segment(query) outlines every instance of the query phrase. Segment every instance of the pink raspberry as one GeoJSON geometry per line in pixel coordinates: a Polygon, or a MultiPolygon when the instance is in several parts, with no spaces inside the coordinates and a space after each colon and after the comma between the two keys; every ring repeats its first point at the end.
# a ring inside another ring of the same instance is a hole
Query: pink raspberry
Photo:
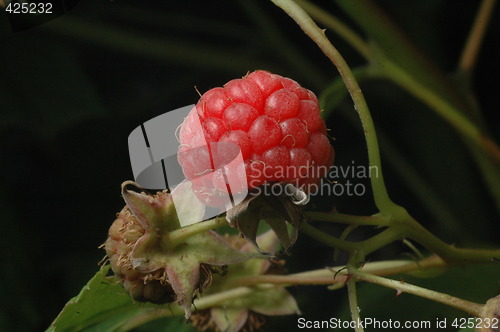
{"type": "Polygon", "coordinates": [[[217,198],[228,194],[226,183],[243,178],[243,183],[240,188],[231,187],[230,193],[245,187],[251,189],[270,182],[290,182],[307,191],[307,184],[316,184],[326,173],[334,158],[334,151],[327,137],[325,123],[321,117],[318,100],[314,93],[302,87],[296,81],[262,70],[256,70],[243,78],[231,80],[222,87],[214,88],[206,92],[184,121],[180,133],[180,148],[178,158],[186,178],[192,182],[193,186],[209,205],[217,205],[217,198]],[[234,159],[239,151],[243,161],[241,166],[226,168],[223,173],[219,168],[234,159]],[[234,144],[219,144],[223,142],[229,142],[234,144]]]}

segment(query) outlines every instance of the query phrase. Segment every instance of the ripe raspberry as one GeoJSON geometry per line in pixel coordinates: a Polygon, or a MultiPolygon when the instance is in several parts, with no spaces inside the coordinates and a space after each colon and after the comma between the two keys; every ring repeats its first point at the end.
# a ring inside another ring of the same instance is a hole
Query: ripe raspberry
{"type": "Polygon", "coordinates": [[[269,182],[291,182],[307,191],[307,185],[318,183],[320,179],[326,175],[327,168],[333,164],[334,152],[327,137],[325,124],[320,115],[319,103],[313,92],[302,87],[295,81],[269,72],[258,70],[241,79],[232,80],[223,87],[214,88],[206,92],[184,121],[180,133],[180,147],[178,158],[186,178],[191,181],[198,196],[202,196],[208,205],[217,205],[219,198],[223,198],[229,194],[225,184],[243,179],[241,188],[231,186],[231,192],[254,188],[269,182]],[[234,159],[240,150],[243,161],[241,167],[226,168],[223,175],[218,169],[226,163],[234,159]],[[219,144],[224,142],[235,143],[240,149],[231,148],[232,144],[219,144]]]}

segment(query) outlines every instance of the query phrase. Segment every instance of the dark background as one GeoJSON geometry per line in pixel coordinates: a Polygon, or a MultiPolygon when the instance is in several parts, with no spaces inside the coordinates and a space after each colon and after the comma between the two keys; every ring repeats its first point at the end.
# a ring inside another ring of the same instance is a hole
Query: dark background
{"type": "MultiPolygon", "coordinates": [[[[81,1],[67,14],[47,23],[14,33],[5,14],[0,14],[0,290],[0,331],[41,331],[47,327],[66,303],[98,269],[97,263],[105,253],[97,248],[106,238],[108,228],[124,204],[120,196],[120,183],[132,178],[127,145],[128,134],[141,123],[167,111],[196,102],[198,97],[194,87],[203,92],[256,69],[266,69],[294,79],[319,94],[339,75],[328,60],[288,17],[269,1],[182,1],[160,3],[156,1],[81,1]]],[[[372,80],[362,84],[377,127],[386,139],[382,144],[385,175],[391,197],[441,238],[461,246],[498,247],[498,213],[473,161],[456,132],[430,110],[397,87],[381,80],[372,80]],[[384,147],[386,140],[417,173],[414,181],[426,183],[442,204],[446,219],[436,219],[400,169],[400,165],[384,147]]],[[[424,0],[404,1],[387,0],[375,2],[386,10],[421,49],[446,73],[453,72],[478,5],[477,1],[424,0]]],[[[499,141],[500,126],[495,115],[499,108],[498,95],[500,67],[500,11],[497,7],[484,42],[473,81],[473,88],[494,138],[499,141]]],[[[359,291],[364,316],[382,319],[428,319],[438,317],[457,317],[463,313],[407,295],[396,298],[392,291],[364,284],[359,291]]],[[[482,303],[500,291],[495,269],[480,266],[456,269],[436,279],[414,282],[482,303]],[[490,282],[470,283],[484,278],[490,282]]],[[[335,139],[336,165],[366,164],[366,151],[359,124],[349,121],[355,111],[347,98],[326,121],[335,139]]],[[[296,287],[291,290],[296,296],[306,319],[322,319],[347,316],[345,291],[330,292],[321,287],[296,287]]],[[[302,234],[288,259],[291,272],[335,265],[329,250],[302,234]]],[[[330,209],[334,204],[340,211],[356,214],[370,214],[376,211],[368,193],[365,197],[335,197],[314,200],[312,208],[330,209]]],[[[332,31],[326,31],[352,67],[363,65],[365,61],[332,31]]],[[[371,260],[397,258],[410,249],[397,244],[370,256],[371,260]]],[[[294,331],[297,318],[281,317],[269,320],[269,332],[280,325],[294,331]]],[[[321,5],[355,26],[332,1],[321,5]]],[[[337,235],[343,228],[331,225],[329,231],[337,235]]],[[[368,235],[362,231],[354,234],[352,240],[368,235]]]]}

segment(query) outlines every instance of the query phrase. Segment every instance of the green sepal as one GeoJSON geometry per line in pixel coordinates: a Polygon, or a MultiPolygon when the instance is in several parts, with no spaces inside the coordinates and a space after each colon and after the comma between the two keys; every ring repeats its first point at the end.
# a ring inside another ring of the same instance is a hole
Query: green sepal
{"type": "MultiPolygon", "coordinates": [[[[292,240],[289,233],[287,224],[283,223],[283,219],[277,218],[267,218],[263,220],[271,227],[271,228],[275,233],[280,242],[284,248],[288,248],[292,245],[296,238],[292,241],[292,240]]],[[[293,227],[292,230],[293,232],[293,227]]]]}
{"type": "Polygon", "coordinates": [[[275,288],[257,289],[248,295],[233,300],[221,302],[217,307],[211,308],[210,313],[212,319],[220,331],[239,331],[246,321],[250,311],[268,316],[275,316],[301,314],[300,310],[293,296],[287,292],[285,288],[279,286],[275,288]]]}
{"type": "Polygon", "coordinates": [[[162,234],[180,228],[180,225],[172,198],[170,194],[159,193],[156,195],[150,195],[129,190],[126,188],[134,187],[140,190],[141,188],[135,183],[131,181],[122,182],[122,195],[127,205],[133,214],[141,224],[145,228],[146,232],[150,232],[156,234],[162,234]]]}
{"type": "MultiPolygon", "coordinates": [[[[278,196],[254,195],[251,194],[239,204],[227,211],[226,218],[231,225],[238,228],[240,232],[248,241],[252,243],[259,252],[270,255],[261,249],[256,240],[260,221],[262,220],[267,223],[273,229],[284,248],[285,252],[294,244],[298,236],[298,230],[303,222],[306,222],[308,219],[304,212],[304,205],[296,201],[294,196],[283,194],[278,196]],[[292,226],[290,233],[287,226],[287,222],[292,226]]],[[[290,184],[275,184],[273,185],[290,186],[290,184]]],[[[286,192],[285,189],[280,192],[286,192]]]]}
{"type": "MultiPolygon", "coordinates": [[[[133,214],[145,229],[145,233],[135,244],[130,256],[130,260],[133,268],[143,273],[148,273],[163,269],[165,273],[164,281],[170,284],[176,295],[176,301],[184,308],[186,319],[191,315],[191,305],[197,291],[201,289],[200,280],[200,268],[201,264],[215,265],[219,266],[238,263],[254,258],[266,258],[262,254],[251,252],[242,252],[233,248],[220,236],[213,231],[193,232],[184,237],[179,235],[180,223],[171,194],[164,192],[151,195],[128,190],[131,186],[140,189],[135,183],[129,181],[122,184],[122,193],[127,205],[133,214]]],[[[188,187],[176,192],[181,200],[185,198],[190,199],[188,187]]],[[[191,206],[194,212],[191,216],[200,217],[202,210],[195,206],[191,206]]],[[[197,224],[184,227],[183,229],[198,230],[201,224],[197,224]]],[[[183,209],[189,208],[189,203],[178,206],[183,209]]]]}
{"type": "Polygon", "coordinates": [[[259,291],[253,294],[251,300],[249,298],[248,308],[253,311],[264,315],[271,316],[290,315],[295,314],[300,315],[301,313],[296,301],[294,297],[283,287],[275,287],[277,288],[268,289],[259,291]]]}
{"type": "Polygon", "coordinates": [[[221,237],[213,231],[204,233],[193,236],[187,239],[184,244],[178,246],[169,252],[164,252],[161,259],[155,263],[162,264],[165,268],[169,282],[176,294],[178,303],[184,308],[185,312],[186,318],[190,317],[192,299],[194,298],[199,279],[200,263],[220,266],[224,265],[240,263],[253,258],[265,258],[261,254],[250,252],[245,252],[239,251],[233,248],[221,237]]]}
{"type": "Polygon", "coordinates": [[[248,318],[248,310],[245,308],[238,308],[228,307],[224,308],[216,307],[212,308],[210,314],[212,319],[217,326],[220,331],[229,332],[236,332],[240,331],[246,322],[248,318]]]}

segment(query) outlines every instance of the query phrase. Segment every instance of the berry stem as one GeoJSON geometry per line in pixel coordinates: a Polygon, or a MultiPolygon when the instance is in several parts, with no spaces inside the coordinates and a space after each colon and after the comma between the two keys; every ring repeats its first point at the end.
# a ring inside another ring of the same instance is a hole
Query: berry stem
{"type": "Polygon", "coordinates": [[[186,239],[198,234],[199,234],[227,225],[227,221],[225,217],[217,217],[212,219],[197,223],[177,229],[165,235],[167,238],[164,244],[170,248],[174,248],[186,240],[186,239]]]}
{"type": "Polygon", "coordinates": [[[398,293],[405,292],[453,307],[468,313],[477,317],[480,317],[482,309],[484,305],[468,301],[446,294],[438,292],[407,283],[403,281],[398,281],[374,275],[369,273],[363,272],[357,269],[353,269],[349,272],[356,278],[351,279],[353,280],[357,279],[377,284],[397,290],[398,293]]]}
{"type": "MultiPolygon", "coordinates": [[[[370,61],[370,76],[384,76],[392,80],[418,99],[425,103],[464,136],[471,138],[472,142],[467,145],[481,170],[485,183],[488,187],[498,206],[500,206],[500,192],[497,188],[500,177],[497,169],[500,148],[487,137],[482,137],[474,132],[479,130],[468,118],[460,117],[460,113],[476,113],[475,118],[480,118],[479,111],[474,109],[466,99],[463,92],[457,91],[456,86],[433,66],[425,58],[404,34],[398,28],[383,11],[369,1],[337,1],[338,5],[342,7],[351,17],[381,48],[377,54],[376,61],[370,61]],[[387,68],[387,62],[417,82],[422,82],[417,90],[410,84],[403,85],[398,79],[384,73],[387,68]],[[431,99],[422,97],[421,87],[433,95],[431,99]],[[451,121],[456,115],[460,118],[456,124],[451,121]],[[475,149],[476,144],[480,146],[480,150],[475,149]]],[[[323,10],[320,16],[316,11],[308,11],[315,19],[335,30],[335,26],[328,23],[337,19],[323,10]]],[[[477,21],[481,20],[481,24],[485,24],[486,9],[481,9],[478,15],[477,21]]],[[[478,32],[474,32],[473,41],[480,38],[478,32]]],[[[459,73],[459,77],[467,78],[467,72],[459,73]]],[[[479,42],[471,43],[471,47],[479,47],[479,42]]],[[[351,43],[340,31],[335,31],[351,43]]],[[[488,8],[489,4],[483,3],[488,8]]]]}
{"type": "Polygon", "coordinates": [[[358,242],[353,242],[339,239],[323,232],[308,224],[302,224],[300,230],[316,240],[330,247],[342,250],[351,253],[359,252],[360,254],[367,255],[394,241],[403,237],[401,230],[396,227],[390,227],[376,235],[366,240],[358,242]]]}
{"type": "Polygon", "coordinates": [[[341,240],[337,238],[325,233],[306,223],[301,225],[300,230],[311,237],[320,242],[330,247],[335,248],[349,252],[353,251],[357,248],[356,244],[353,242],[341,240]]]}
{"type": "Polygon", "coordinates": [[[376,206],[381,212],[390,214],[391,209],[396,205],[390,199],[385,186],[382,170],[378,142],[373,121],[364,97],[358,83],[349,67],[343,58],[337,50],[326,37],[324,31],[320,29],[304,10],[294,2],[289,0],[272,0],[274,4],[283,9],[319,47],[323,52],[332,62],[336,67],[342,77],[354,103],[354,106],[361,120],[367,144],[370,167],[374,167],[379,170],[378,177],[371,177],[371,182],[376,206]]]}
{"type": "MultiPolygon", "coordinates": [[[[357,243],[357,250],[365,256],[393,242],[397,240],[401,240],[403,237],[400,230],[395,227],[390,227],[376,235],[366,240],[357,243]]],[[[360,263],[363,260],[359,260],[360,263]]]]}

